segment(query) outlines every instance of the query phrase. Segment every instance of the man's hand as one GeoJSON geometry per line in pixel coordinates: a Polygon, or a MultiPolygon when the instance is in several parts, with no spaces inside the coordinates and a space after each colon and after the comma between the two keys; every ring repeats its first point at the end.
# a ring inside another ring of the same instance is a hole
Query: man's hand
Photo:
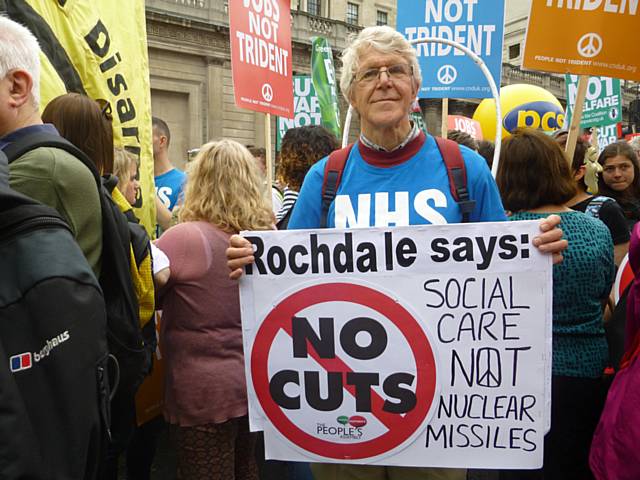
{"type": "Polygon", "coordinates": [[[230,270],[229,279],[236,280],[242,276],[244,266],[254,262],[253,247],[251,243],[242,236],[235,234],[230,237],[229,246],[226,251],[227,260],[227,264],[230,270]]]}
{"type": "Polygon", "coordinates": [[[562,222],[560,216],[556,215],[551,215],[540,221],[540,229],[542,233],[533,239],[533,245],[537,247],[542,253],[551,253],[553,256],[553,263],[556,264],[561,262],[563,258],[562,253],[568,246],[567,240],[562,239],[563,233],[561,229],[557,226],[562,222]]]}

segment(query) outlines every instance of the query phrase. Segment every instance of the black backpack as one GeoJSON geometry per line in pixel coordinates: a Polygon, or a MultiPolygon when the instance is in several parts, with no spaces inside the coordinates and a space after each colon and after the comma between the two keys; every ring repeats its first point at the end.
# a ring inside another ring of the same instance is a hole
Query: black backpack
{"type": "Polygon", "coordinates": [[[109,389],[107,375],[106,311],[102,293],[93,273],[65,222],[55,210],[12,190],[8,186],[0,185],[0,330],[0,476],[3,480],[24,479],[95,479],[106,449],[109,419],[109,389]]]}
{"type": "Polygon", "coordinates": [[[117,362],[110,362],[110,375],[112,379],[113,389],[111,405],[112,415],[112,433],[115,437],[128,435],[128,427],[136,391],[151,368],[153,351],[155,347],[155,328],[146,328],[144,334],[140,327],[138,304],[130,272],[130,254],[131,236],[129,223],[126,217],[119,209],[93,163],[82,151],[60,136],[53,134],[39,132],[25,137],[3,148],[10,162],[39,147],[57,148],[68,152],[84,164],[92,173],[100,194],[103,234],[102,257],[102,266],[99,282],[103,292],[107,313],[107,336],[109,352],[117,362]]]}

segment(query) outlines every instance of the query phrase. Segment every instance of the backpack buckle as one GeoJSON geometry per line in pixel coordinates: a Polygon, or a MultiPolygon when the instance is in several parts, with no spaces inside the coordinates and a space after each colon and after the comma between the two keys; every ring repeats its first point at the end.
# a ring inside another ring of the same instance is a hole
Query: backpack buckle
{"type": "Polygon", "coordinates": [[[476,200],[466,200],[458,202],[458,204],[463,215],[464,214],[470,214],[474,209],[476,204],[476,200]]]}

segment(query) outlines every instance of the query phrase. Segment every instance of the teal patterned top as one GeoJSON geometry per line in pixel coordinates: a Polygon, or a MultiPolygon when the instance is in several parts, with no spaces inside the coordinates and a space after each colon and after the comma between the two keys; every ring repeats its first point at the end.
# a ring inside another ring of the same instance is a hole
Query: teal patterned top
{"type": "MultiPolygon", "coordinates": [[[[615,268],[611,235],[604,223],[581,212],[572,211],[558,213],[562,220],[561,227],[568,242],[568,247],[563,253],[564,260],[553,268],[553,375],[589,378],[595,378],[601,376],[608,359],[608,349],[603,326],[603,312],[602,301],[608,297],[615,277],[615,268]]],[[[520,212],[513,215],[509,220],[532,220],[545,218],[549,214],[543,213],[520,212]]]]}

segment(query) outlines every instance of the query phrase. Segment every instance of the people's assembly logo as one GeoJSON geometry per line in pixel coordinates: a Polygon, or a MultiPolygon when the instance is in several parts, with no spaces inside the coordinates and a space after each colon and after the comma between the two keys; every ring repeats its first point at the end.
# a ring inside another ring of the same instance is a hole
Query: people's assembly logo
{"type": "Polygon", "coordinates": [[[449,85],[455,82],[458,74],[456,69],[451,65],[444,65],[438,69],[437,74],[437,78],[440,83],[444,85],[449,85]]]}
{"type": "Polygon", "coordinates": [[[324,423],[318,423],[316,427],[316,431],[319,436],[331,438],[335,438],[345,440],[361,440],[363,433],[363,429],[366,425],[367,421],[365,417],[359,415],[345,416],[347,415],[342,415],[336,418],[337,425],[328,425],[324,423]]]}
{"type": "Polygon", "coordinates": [[[424,328],[425,319],[418,320],[398,300],[367,286],[350,283],[325,283],[304,288],[286,297],[270,311],[258,329],[251,350],[250,366],[251,382],[259,404],[268,420],[280,434],[297,448],[320,457],[339,460],[381,457],[407,445],[425,428],[436,391],[436,362],[429,338],[424,328]]]}
{"type": "Polygon", "coordinates": [[[587,58],[591,58],[597,56],[601,51],[603,47],[603,40],[601,36],[595,33],[591,32],[587,33],[580,37],[577,44],[577,50],[579,54],[583,57],[587,58]]]}
{"type": "Polygon", "coordinates": [[[271,85],[267,83],[265,83],[262,87],[261,91],[263,99],[267,102],[271,102],[273,98],[273,89],[271,85]]]}

